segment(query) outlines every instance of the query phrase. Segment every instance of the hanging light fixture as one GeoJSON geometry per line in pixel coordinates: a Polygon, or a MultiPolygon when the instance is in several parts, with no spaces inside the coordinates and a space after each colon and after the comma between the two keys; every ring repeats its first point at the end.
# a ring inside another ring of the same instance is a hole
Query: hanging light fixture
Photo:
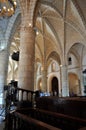
{"type": "Polygon", "coordinates": [[[16,0],[0,0],[0,16],[5,17],[3,16],[8,16],[9,17],[13,15],[14,14],[17,3],[16,0]]]}

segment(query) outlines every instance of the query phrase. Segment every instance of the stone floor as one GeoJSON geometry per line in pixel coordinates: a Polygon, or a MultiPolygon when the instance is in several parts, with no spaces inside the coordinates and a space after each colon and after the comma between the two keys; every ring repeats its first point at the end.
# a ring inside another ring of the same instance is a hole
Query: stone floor
{"type": "Polygon", "coordinates": [[[0,130],[4,130],[5,126],[5,122],[3,117],[1,115],[0,118],[0,130]]]}
{"type": "Polygon", "coordinates": [[[0,130],[4,130],[5,126],[5,120],[4,122],[5,118],[5,108],[0,108],[0,130]]]}

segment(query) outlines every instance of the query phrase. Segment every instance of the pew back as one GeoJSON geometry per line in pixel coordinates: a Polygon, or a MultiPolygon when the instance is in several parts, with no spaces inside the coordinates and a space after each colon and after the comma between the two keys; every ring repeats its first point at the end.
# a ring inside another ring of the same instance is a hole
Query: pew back
{"type": "Polygon", "coordinates": [[[69,130],[67,129],[72,130],[76,130],[86,126],[86,120],[84,119],[79,118],[70,116],[69,115],[65,115],[60,113],[48,111],[40,109],[34,108],[36,109],[22,109],[17,111],[23,114],[29,116],[27,117],[31,117],[38,120],[42,120],[41,121],[51,125],[55,127],[57,127],[63,130],[69,130]]]}
{"type": "Polygon", "coordinates": [[[10,114],[9,115],[9,121],[7,125],[6,126],[6,130],[25,130],[23,129],[28,130],[30,129],[31,130],[62,130],[60,129],[55,127],[41,121],[35,119],[26,115],[22,114],[18,112],[14,112],[10,114]]]}
{"type": "Polygon", "coordinates": [[[86,119],[86,97],[70,97],[72,98],[66,97],[62,98],[56,97],[39,97],[41,98],[37,98],[36,103],[36,107],[42,109],[46,110],[60,113],[68,115],[75,117],[83,118],[86,119]]]}

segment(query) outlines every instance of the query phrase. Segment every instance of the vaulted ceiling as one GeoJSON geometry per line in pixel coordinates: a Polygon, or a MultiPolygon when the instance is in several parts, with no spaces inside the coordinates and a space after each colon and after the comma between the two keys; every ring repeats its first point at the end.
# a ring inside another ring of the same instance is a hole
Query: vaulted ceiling
{"type": "MultiPolygon", "coordinates": [[[[47,59],[52,52],[56,52],[58,55],[59,59],[65,55],[68,54],[71,49],[74,50],[75,48],[75,54],[76,52],[81,55],[84,48],[83,47],[86,43],[85,44],[86,40],[86,0],[47,0],[39,0],[38,16],[37,16],[35,28],[36,28],[36,32],[38,32],[38,34],[36,36],[36,58],[38,58],[41,62],[41,59],[43,59],[44,55],[47,59]],[[77,45],[73,45],[77,43],[77,45]],[[81,48],[83,49],[80,49],[81,48]]],[[[16,30],[16,32],[14,38],[12,45],[12,51],[14,47],[14,46],[18,46],[19,49],[19,41],[20,43],[19,36],[19,27],[17,32],[16,30]],[[14,45],[14,43],[18,43],[16,44],[14,45]]],[[[72,53],[74,52],[72,51],[71,51],[72,53]]]]}
{"type": "MultiPolygon", "coordinates": [[[[47,66],[53,59],[55,60],[59,63],[57,64],[62,64],[62,60],[66,58],[71,55],[75,57],[76,57],[78,63],[80,61],[86,61],[85,59],[86,57],[86,0],[38,0],[38,5],[39,3],[38,9],[38,13],[34,29],[36,32],[35,53],[36,51],[35,57],[38,64],[41,63],[44,58],[46,58],[47,66]]],[[[20,26],[16,20],[17,25],[16,26],[16,30],[12,39],[10,50],[10,55],[12,55],[13,52],[20,51],[20,26]]],[[[2,18],[0,18],[0,40],[2,40],[2,38],[4,35],[6,31],[10,18],[6,19],[2,18]]],[[[10,75],[9,80],[11,77],[12,73],[11,71],[14,65],[15,77],[17,77],[18,63],[18,62],[12,60],[11,56],[9,58],[9,65],[8,74],[10,75]]],[[[5,41],[2,45],[0,42],[0,50],[3,49],[5,41]]],[[[13,21],[12,21],[9,23],[13,23],[13,21]]],[[[9,28],[7,32],[8,34],[9,30],[9,28]]],[[[84,62],[83,63],[84,66],[84,62]]]]}
{"type": "Polygon", "coordinates": [[[60,58],[67,53],[68,53],[71,48],[74,49],[74,47],[76,48],[75,51],[76,49],[78,54],[79,52],[81,56],[81,52],[79,48],[82,48],[81,50],[83,51],[83,43],[85,46],[86,38],[86,0],[49,0],[40,0],[39,3],[40,3],[40,7],[38,12],[38,16],[36,22],[36,26],[39,32],[39,35],[37,35],[36,40],[36,50],[40,53],[36,53],[37,57],[41,56],[46,55],[47,58],[49,56],[51,52],[56,51],[59,55],[60,58]],[[77,43],[77,46],[72,47],[72,46],[77,43]],[[77,48],[78,46],[78,50],[77,48]]]}

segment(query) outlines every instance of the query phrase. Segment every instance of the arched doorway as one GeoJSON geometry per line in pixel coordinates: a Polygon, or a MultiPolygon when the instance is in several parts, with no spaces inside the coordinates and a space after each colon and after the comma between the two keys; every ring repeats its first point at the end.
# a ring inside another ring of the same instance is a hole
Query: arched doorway
{"type": "Polygon", "coordinates": [[[38,86],[38,90],[41,91],[42,91],[42,80],[41,77],[38,81],[38,85],[36,86],[38,86]]]}
{"type": "Polygon", "coordinates": [[[80,91],[80,85],[79,80],[77,75],[73,73],[69,73],[68,77],[69,79],[69,95],[71,96],[78,95],[80,91]]]}
{"type": "Polygon", "coordinates": [[[58,96],[59,93],[58,88],[58,81],[57,77],[53,77],[52,80],[52,88],[53,96],[58,96]]]}

